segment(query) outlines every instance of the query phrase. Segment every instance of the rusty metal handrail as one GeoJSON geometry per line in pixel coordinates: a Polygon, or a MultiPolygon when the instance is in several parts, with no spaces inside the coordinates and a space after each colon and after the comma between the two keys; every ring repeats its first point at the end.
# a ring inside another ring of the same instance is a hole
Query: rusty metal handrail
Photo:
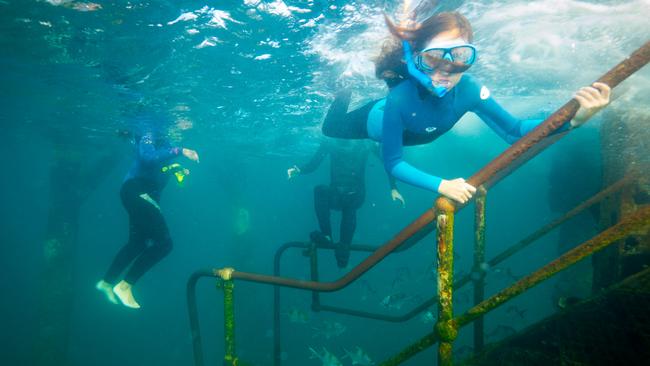
{"type": "MultiPolygon", "coordinates": [[[[532,131],[523,137],[474,175],[468,179],[468,183],[476,187],[483,185],[487,189],[499,180],[506,176],[519,166],[531,158],[548,145],[542,141],[549,136],[574,116],[579,107],[579,103],[572,98],[532,131]],[[526,154],[533,146],[537,146],[534,154],[526,154]]],[[[650,60],[650,40],[643,44],[628,57],[615,66],[595,81],[607,84],[613,89],[634,73],[646,65],[650,60]]],[[[552,138],[550,142],[554,142],[557,140],[552,138]]]]}
{"type": "MultiPolygon", "coordinates": [[[[429,208],[421,215],[389,241],[380,247],[371,255],[338,280],[333,282],[324,282],[306,281],[246,272],[235,271],[232,275],[234,279],[301,289],[324,292],[336,291],[345,287],[373,267],[380,261],[419,231],[427,227],[435,220],[435,208],[429,208]]],[[[475,174],[468,179],[468,183],[476,187],[481,186],[487,188],[513,171],[508,167],[517,167],[534,156],[527,153],[537,145],[548,147],[541,142],[570,120],[579,108],[578,102],[572,98],[532,131],[520,139],[475,174]]],[[[596,81],[607,83],[612,89],[632,74],[647,64],[650,59],[650,40],[627,58],[611,69],[596,81]]],[[[458,212],[465,205],[457,205],[443,197],[452,208],[454,212],[458,212]]],[[[556,136],[553,141],[558,141],[556,136]]]]}
{"type": "Polygon", "coordinates": [[[371,255],[356,266],[341,278],[333,282],[322,282],[298,280],[296,279],[236,271],[232,272],[232,278],[247,281],[300,289],[303,289],[322,292],[331,292],[344,288],[373,267],[387,256],[406,243],[415,234],[434,230],[430,226],[435,216],[433,208],[431,208],[426,211],[417,219],[401,231],[392,239],[385,244],[377,248],[371,255]]]}
{"type": "MultiPolygon", "coordinates": [[[[620,190],[630,183],[632,178],[628,177],[620,180],[602,190],[569,211],[565,214],[542,227],[500,253],[487,262],[488,266],[492,268],[525,248],[546,234],[580,213],[620,190]]],[[[359,310],[345,308],[326,305],[319,303],[318,310],[332,312],[354,316],[390,322],[403,322],[411,319],[423,311],[435,304],[438,300],[438,296],[434,296],[402,315],[390,315],[366,312],[359,310]]],[[[454,288],[458,289],[471,282],[473,277],[470,273],[462,277],[454,283],[454,288]]],[[[303,248],[307,248],[306,244],[303,248]]]]}
{"type": "MultiPolygon", "coordinates": [[[[456,332],[460,328],[471,323],[478,318],[502,305],[513,298],[590,255],[634,233],[650,230],[650,205],[646,205],[624,218],[617,224],[611,227],[564,254],[531,274],[521,279],[511,286],[503,290],[473,307],[461,315],[448,321],[449,325],[456,332]]],[[[392,366],[400,364],[421,351],[431,346],[441,339],[438,332],[434,331],[408,346],[397,355],[382,363],[381,366],[392,366]]]]}
{"type": "MultiPolygon", "coordinates": [[[[437,209],[430,208],[385,244],[340,279],[333,282],[327,282],[305,281],[287,278],[235,271],[231,272],[232,279],[237,279],[254,282],[324,292],[335,291],[345,287],[369,270],[393,251],[401,246],[410,238],[421,230],[428,228],[432,230],[430,224],[436,220],[436,214],[449,216],[453,224],[453,214],[464,207],[464,205],[456,205],[445,198],[439,198],[436,205],[437,209]],[[445,212],[441,212],[440,207],[444,208],[445,212]]],[[[580,106],[575,99],[571,99],[532,131],[495,158],[477,173],[467,180],[470,184],[487,188],[509,174],[515,169],[567,133],[558,134],[552,139],[546,139],[573,117],[580,106]]],[[[626,59],[610,70],[598,80],[607,84],[613,88],[632,74],[647,64],[650,59],[650,41],[648,41],[626,59]]],[[[445,286],[447,292],[451,295],[451,275],[439,273],[439,281],[443,279],[443,275],[448,277],[449,286],[445,286]]],[[[444,237],[453,235],[453,230],[447,230],[445,236],[439,236],[439,243],[445,241],[444,237]]],[[[448,268],[452,268],[452,261],[445,259],[448,268]]],[[[444,309],[439,309],[440,314],[448,312],[444,309]]],[[[446,245],[439,245],[439,257],[441,249],[446,245]]],[[[452,249],[453,241],[448,246],[452,249]]]]}

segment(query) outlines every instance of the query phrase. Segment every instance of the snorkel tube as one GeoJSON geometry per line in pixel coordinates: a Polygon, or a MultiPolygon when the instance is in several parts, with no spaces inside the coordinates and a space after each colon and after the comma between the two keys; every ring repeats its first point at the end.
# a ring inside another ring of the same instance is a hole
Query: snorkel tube
{"type": "Polygon", "coordinates": [[[429,91],[439,98],[443,97],[450,90],[445,87],[441,86],[434,86],[432,79],[428,75],[417,68],[413,59],[412,52],[410,45],[407,40],[402,42],[403,45],[404,57],[407,67],[409,74],[423,86],[429,91]]]}

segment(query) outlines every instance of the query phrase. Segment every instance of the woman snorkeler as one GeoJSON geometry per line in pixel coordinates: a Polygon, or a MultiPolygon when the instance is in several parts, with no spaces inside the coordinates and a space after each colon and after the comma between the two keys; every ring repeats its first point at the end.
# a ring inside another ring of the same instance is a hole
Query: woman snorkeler
{"type": "MultiPolygon", "coordinates": [[[[473,33],[469,21],[458,12],[444,12],[435,14],[413,27],[407,28],[398,27],[386,18],[387,25],[396,39],[385,46],[376,62],[376,76],[386,81],[390,89],[388,97],[367,104],[360,109],[347,113],[351,93],[345,92],[338,94],[323,123],[323,134],[332,137],[358,139],[369,138],[382,143],[383,161],[387,172],[396,178],[409,184],[439,193],[460,203],[466,203],[477,190],[462,178],[447,180],[421,171],[403,160],[403,146],[426,144],[433,141],[451,129],[467,111],[474,112],[505,141],[513,143],[540,124],[542,120],[519,120],[511,115],[493,99],[488,88],[465,72],[474,64],[477,58],[476,46],[472,45],[473,33]]],[[[574,117],[562,127],[561,131],[579,126],[609,103],[610,89],[605,83],[596,83],[578,90],[574,97],[581,105],[574,117]]]]}

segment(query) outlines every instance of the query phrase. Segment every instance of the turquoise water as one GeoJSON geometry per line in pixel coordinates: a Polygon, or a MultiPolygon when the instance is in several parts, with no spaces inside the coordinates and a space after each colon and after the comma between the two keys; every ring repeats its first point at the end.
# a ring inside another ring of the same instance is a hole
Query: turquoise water
{"type": "MultiPolygon", "coordinates": [[[[372,62],[386,33],[381,10],[393,11],[399,4],[380,1],[258,1],[200,2],[196,1],[100,2],[101,8],[85,2],[0,0],[0,116],[4,178],[0,180],[1,224],[0,268],[5,270],[0,286],[5,299],[0,304],[0,363],[26,366],[37,329],[37,305],[53,179],[67,180],[73,196],[84,190],[74,173],[102,160],[101,179],[80,206],[74,263],[73,304],[68,350],[70,365],[191,365],[192,352],[185,300],[185,282],[196,269],[231,266],[243,271],[271,273],[274,252],[283,242],[305,240],[317,226],[312,203],[312,187],[329,181],[327,167],[293,181],[286,181],[286,168],[306,160],[319,144],[319,125],[336,91],[344,85],[353,89],[353,107],[386,94],[386,88],[375,78],[372,62]],[[143,308],[136,312],[107,303],[93,287],[127,237],[127,218],[119,200],[118,189],[131,162],[129,147],[114,135],[116,129],[131,127],[129,117],[142,105],[171,115],[170,122],[158,126],[180,145],[196,149],[202,158],[182,188],[169,183],[161,202],[175,245],[174,251],[139,282],[135,293],[143,308]],[[50,174],[60,152],[81,164],[69,174],[50,174]]],[[[563,104],[576,89],[591,82],[647,40],[648,1],[444,1],[443,8],[460,10],[473,24],[480,59],[470,72],[490,87],[494,95],[514,114],[528,118],[544,117],[563,104]]],[[[492,189],[488,204],[488,259],[600,188],[599,121],[596,117],[492,189]]],[[[377,363],[430,331],[432,325],[417,317],[402,325],[309,311],[309,294],[289,289],[282,293],[284,313],[296,308],[309,314],[308,323],[293,323],[283,314],[283,357],[286,365],[319,365],[307,349],[325,347],[337,356],[361,346],[377,363]],[[329,339],[316,332],[328,323],[341,323],[346,331],[329,339]]],[[[436,291],[429,266],[436,260],[432,236],[407,252],[393,256],[369,272],[364,280],[340,292],[322,295],[323,303],[397,315],[415,305],[388,309],[380,304],[386,296],[402,292],[415,300],[427,298],[436,291]]],[[[470,176],[508,146],[473,116],[468,116],[435,144],[407,149],[407,160],[442,177],[470,176]]],[[[359,213],[355,243],[379,245],[431,205],[433,194],[401,185],[407,204],[403,209],[390,200],[381,163],[371,160],[367,173],[367,199],[359,213]]],[[[272,364],[272,289],[254,284],[236,284],[237,346],[239,357],[258,365],[272,364]]],[[[555,312],[553,279],[490,314],[485,321],[488,341],[497,340],[555,312]]],[[[555,232],[488,273],[486,296],[496,292],[517,278],[555,258],[559,239],[555,232]]],[[[199,285],[199,304],[207,364],[217,364],[223,353],[221,296],[207,280],[199,285]]],[[[472,264],[472,220],[470,208],[458,216],[456,269],[467,274],[472,264]]],[[[647,106],[648,68],[620,86],[616,107],[647,106]]],[[[283,273],[299,279],[310,276],[306,258],[298,252],[285,255],[283,273]]],[[[330,252],[321,257],[321,280],[333,280],[341,275],[330,252]]],[[[589,237],[593,225],[587,215],[578,221],[574,245],[589,237]]],[[[406,364],[424,365],[436,357],[432,348],[406,364]]],[[[469,288],[458,292],[458,313],[469,307],[469,288]]],[[[471,330],[461,331],[456,349],[471,345],[471,330]]],[[[358,263],[365,254],[353,253],[351,263],[358,263]]]]}

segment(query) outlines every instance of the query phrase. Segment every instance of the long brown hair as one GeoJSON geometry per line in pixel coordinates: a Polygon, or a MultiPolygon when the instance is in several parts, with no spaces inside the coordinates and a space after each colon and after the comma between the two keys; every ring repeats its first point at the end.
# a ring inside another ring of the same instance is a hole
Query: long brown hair
{"type": "Polygon", "coordinates": [[[412,26],[399,26],[392,22],[387,16],[385,17],[387,25],[393,37],[387,40],[383,43],[381,52],[375,61],[375,71],[376,77],[383,80],[391,87],[408,77],[406,65],[402,62],[403,56],[403,50],[402,41],[409,41],[414,50],[419,50],[423,48],[430,39],[443,32],[457,29],[461,37],[471,43],[473,40],[473,32],[470,23],[464,16],[457,12],[442,12],[433,15],[422,22],[412,26]]]}

